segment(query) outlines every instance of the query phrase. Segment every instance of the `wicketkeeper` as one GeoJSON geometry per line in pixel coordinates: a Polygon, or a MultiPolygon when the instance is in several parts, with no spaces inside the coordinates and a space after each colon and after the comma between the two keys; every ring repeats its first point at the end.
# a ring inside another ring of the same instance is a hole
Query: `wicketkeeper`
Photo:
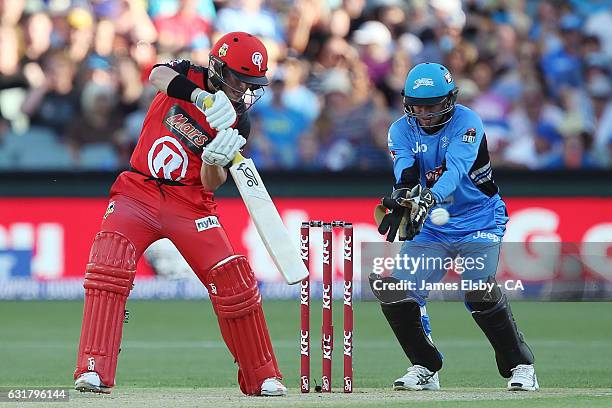
{"type": "Polygon", "coordinates": [[[394,162],[395,185],[393,195],[384,198],[376,211],[380,234],[387,234],[387,241],[394,241],[397,233],[404,242],[400,255],[422,261],[417,270],[395,269],[391,278],[408,282],[413,286],[405,292],[382,297],[382,310],[412,366],[392,384],[395,390],[435,390],[440,388],[438,374],[442,367],[443,357],[432,341],[429,322],[425,306],[431,284],[439,282],[447,272],[449,258],[455,261],[455,272],[461,273],[461,281],[479,289],[462,291],[466,307],[493,347],[499,373],[508,380],[508,390],[538,390],[538,384],[533,364],[534,356],[517,327],[507,299],[495,282],[500,247],[508,219],[505,205],[494,182],[483,124],[478,115],[468,108],[456,103],[458,90],[450,72],[441,64],[423,63],[414,67],[407,76],[403,93],[405,114],[391,125],[388,134],[388,146],[394,162]],[[451,216],[445,225],[434,225],[428,215],[436,205],[447,209],[451,216]],[[467,267],[467,259],[472,259],[472,267],[467,267]]]}

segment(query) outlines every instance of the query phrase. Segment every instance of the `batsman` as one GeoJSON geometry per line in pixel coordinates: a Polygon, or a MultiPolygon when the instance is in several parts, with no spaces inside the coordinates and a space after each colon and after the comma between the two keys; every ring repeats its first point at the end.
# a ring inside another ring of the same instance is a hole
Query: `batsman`
{"type": "Polygon", "coordinates": [[[438,373],[443,366],[443,356],[432,340],[426,301],[431,288],[441,281],[449,269],[460,275],[461,295],[468,310],[493,347],[498,370],[502,377],[509,378],[507,385],[508,390],[535,390],[539,388],[534,367],[534,356],[518,329],[506,296],[495,281],[501,243],[508,218],[505,204],[494,181],[483,124],[479,116],[467,107],[456,103],[458,89],[447,67],[434,63],[423,63],[415,66],[408,74],[402,94],[405,114],[389,126],[388,145],[394,164],[395,185],[392,195],[385,197],[375,211],[379,232],[392,242],[398,233],[403,242],[400,256],[418,261],[403,269],[396,265],[389,279],[406,283],[401,292],[378,293],[383,313],[411,364],[406,373],[392,384],[395,390],[436,390],[440,388],[438,373]],[[451,217],[432,217],[427,217],[434,208],[444,208],[451,217]]]}
{"type": "Polygon", "coordinates": [[[120,174],[111,188],[109,204],[99,233],[95,236],[84,280],[85,296],[82,328],[74,377],[76,390],[106,393],[115,385],[115,376],[122,335],[125,305],[133,285],[137,261],[150,244],[162,238],[170,238],[208,291],[223,338],[238,367],[238,382],[242,393],[249,395],[281,396],[286,394],[269,335],[256,278],[246,258],[235,253],[218,218],[213,192],[227,180],[227,166],[245,143],[250,131],[248,110],[259,98],[268,82],[266,75],[268,59],[266,48],[258,38],[243,32],[231,32],[221,37],[211,49],[208,69],[195,65],[185,59],[154,66],[149,79],[159,91],[147,112],[139,140],[130,161],[131,169],[120,174]]]}

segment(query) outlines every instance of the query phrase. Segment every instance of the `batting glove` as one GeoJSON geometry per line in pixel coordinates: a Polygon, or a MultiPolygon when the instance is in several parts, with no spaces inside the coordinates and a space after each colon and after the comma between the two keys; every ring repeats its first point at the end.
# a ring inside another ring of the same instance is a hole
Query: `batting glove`
{"type": "Polygon", "coordinates": [[[246,143],[246,139],[239,134],[237,129],[228,128],[218,132],[215,138],[207,145],[203,148],[202,158],[203,162],[209,165],[216,165],[224,167],[228,165],[239,151],[246,143]]]}
{"type": "Polygon", "coordinates": [[[211,96],[208,92],[201,90],[196,96],[194,102],[197,108],[205,114],[207,121],[211,127],[217,130],[222,130],[230,127],[236,120],[236,112],[231,102],[227,96],[223,91],[219,91],[211,96]],[[212,96],[212,104],[210,104],[210,99],[212,96]]]}

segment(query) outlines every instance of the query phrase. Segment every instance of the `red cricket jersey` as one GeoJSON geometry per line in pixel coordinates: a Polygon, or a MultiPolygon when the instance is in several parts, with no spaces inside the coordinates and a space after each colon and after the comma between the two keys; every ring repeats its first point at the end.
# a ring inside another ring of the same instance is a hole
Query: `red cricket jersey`
{"type": "MultiPolygon", "coordinates": [[[[153,100],[145,118],[138,143],[132,155],[130,162],[131,167],[139,172],[156,178],[177,181],[187,185],[201,185],[200,172],[202,161],[201,157],[203,149],[216,135],[216,131],[210,127],[204,115],[193,103],[170,97],[160,91],[153,100]]],[[[176,60],[164,65],[168,66],[186,77],[202,88],[210,92],[207,88],[207,69],[193,64],[186,60],[176,60]]],[[[243,137],[247,138],[250,131],[250,124],[248,115],[245,111],[238,119],[234,127],[238,129],[243,137]]]]}

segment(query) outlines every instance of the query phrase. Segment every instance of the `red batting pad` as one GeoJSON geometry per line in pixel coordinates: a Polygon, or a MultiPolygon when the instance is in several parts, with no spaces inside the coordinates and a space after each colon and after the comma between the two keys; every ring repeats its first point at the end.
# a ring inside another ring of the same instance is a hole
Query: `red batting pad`
{"type": "Polygon", "coordinates": [[[109,387],[114,386],[115,375],[124,319],[125,303],[132,287],[136,266],[136,253],[134,245],[123,235],[113,232],[100,232],[95,237],[86,271],[84,284],[85,292],[85,300],[82,329],[77,360],[77,367],[74,374],[75,379],[81,374],[88,371],[94,371],[98,373],[103,384],[109,387]]]}
{"type": "Polygon", "coordinates": [[[216,265],[209,273],[207,285],[212,303],[218,318],[221,333],[231,353],[234,357],[239,367],[238,376],[240,387],[243,393],[249,395],[258,395],[261,390],[261,385],[266,378],[274,377],[281,378],[281,374],[278,368],[261,304],[261,297],[257,285],[257,281],[245,257],[241,256],[233,256],[216,265]]]}

